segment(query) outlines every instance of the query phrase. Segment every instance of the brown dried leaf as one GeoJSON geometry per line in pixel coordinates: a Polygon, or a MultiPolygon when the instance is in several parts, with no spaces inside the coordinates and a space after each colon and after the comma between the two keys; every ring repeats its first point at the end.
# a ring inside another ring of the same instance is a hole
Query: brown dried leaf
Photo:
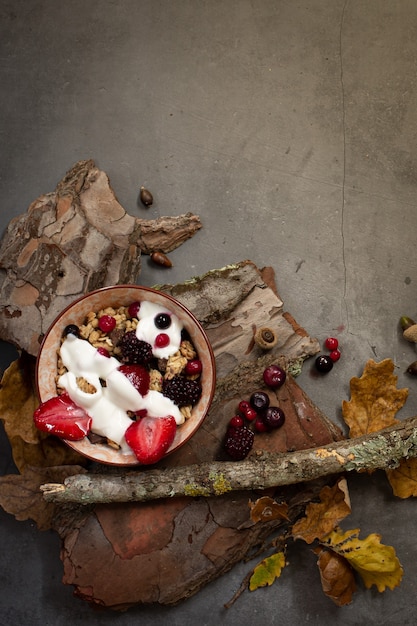
{"type": "Polygon", "coordinates": [[[292,532],[294,539],[303,539],[306,543],[310,544],[316,539],[321,539],[333,530],[341,520],[351,513],[350,500],[347,488],[346,480],[342,477],[333,487],[325,486],[320,493],[320,503],[311,502],[305,509],[306,516],[297,521],[292,528],[292,532]]]}
{"type": "Polygon", "coordinates": [[[353,569],[345,558],[330,550],[326,550],[319,548],[315,551],[318,555],[318,564],[321,580],[322,588],[325,594],[338,606],[343,606],[349,604],[352,600],[352,596],[357,588],[353,569]]]}
{"type": "Polygon", "coordinates": [[[350,429],[349,436],[352,438],[381,430],[398,422],[395,418],[396,413],[402,408],[406,401],[408,394],[408,389],[397,389],[396,385],[398,378],[393,374],[394,364],[391,359],[386,359],[379,363],[369,360],[366,364],[362,376],[352,378],[350,383],[351,401],[343,401],[342,406],[343,418],[350,429]]]}
{"type": "Polygon", "coordinates": [[[407,498],[413,496],[413,497],[417,496],[417,458],[411,458],[409,459],[402,459],[399,466],[397,468],[390,470],[386,470],[386,474],[393,490],[394,495],[401,498],[407,498]]]}
{"type": "Polygon", "coordinates": [[[33,421],[33,413],[39,403],[34,383],[35,358],[23,351],[22,355],[9,366],[4,373],[0,385],[0,417],[4,423],[6,433],[10,439],[16,436],[18,436],[28,443],[35,444],[39,443],[40,439],[40,432],[36,428],[33,421]]]}
{"type": "Polygon", "coordinates": [[[10,365],[3,375],[0,386],[0,418],[4,422],[5,430],[11,445],[14,463],[19,471],[23,472],[27,466],[42,467],[77,464],[85,465],[87,461],[60,440],[38,430],[34,425],[33,414],[39,403],[34,381],[35,358],[23,352],[21,356],[10,365]]]}
{"type": "Polygon", "coordinates": [[[264,496],[253,502],[249,500],[250,513],[250,517],[253,522],[267,522],[278,519],[288,520],[288,505],[285,503],[279,503],[270,497],[268,496],[264,496]]]}
{"type": "Polygon", "coordinates": [[[0,504],[5,511],[13,515],[20,521],[31,519],[35,521],[40,531],[50,529],[56,505],[44,501],[40,488],[41,485],[47,482],[53,482],[62,483],[67,476],[85,472],[82,467],[74,466],[67,466],[44,468],[27,467],[22,475],[13,474],[0,477],[0,504]]]}

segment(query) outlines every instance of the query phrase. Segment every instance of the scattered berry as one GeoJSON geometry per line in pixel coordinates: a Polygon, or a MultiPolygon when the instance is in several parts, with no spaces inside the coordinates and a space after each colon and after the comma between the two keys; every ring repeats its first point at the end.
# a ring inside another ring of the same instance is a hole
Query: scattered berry
{"type": "Polygon", "coordinates": [[[250,407],[250,406],[249,402],[243,400],[239,402],[238,408],[244,415],[246,412],[250,407]]]}
{"type": "Polygon", "coordinates": [[[161,313],[157,315],[156,315],[154,319],[154,323],[156,327],[157,328],[163,330],[161,329],[166,329],[170,327],[171,325],[172,320],[171,319],[171,315],[170,315],[166,313],[161,313]]]}
{"type": "Polygon", "coordinates": [[[171,399],[178,407],[193,405],[199,400],[202,391],[199,381],[188,379],[181,376],[176,376],[169,380],[164,380],[162,391],[163,395],[171,399]]]}
{"type": "Polygon", "coordinates": [[[254,421],[258,417],[258,413],[255,409],[250,406],[245,412],[244,414],[245,418],[249,421],[254,421]]]}
{"type": "Polygon", "coordinates": [[[236,415],[232,417],[229,423],[230,426],[235,428],[239,428],[243,427],[244,423],[244,421],[243,417],[239,415],[236,415]]]}
{"type": "Polygon", "coordinates": [[[130,317],[138,317],[138,313],[140,309],[141,304],[139,301],[135,301],[130,304],[128,308],[128,313],[130,317]]]}
{"type": "Polygon", "coordinates": [[[259,391],[255,391],[250,397],[249,402],[252,408],[259,412],[264,410],[268,408],[270,401],[269,396],[265,392],[259,391]]]}
{"type": "Polygon", "coordinates": [[[123,335],[118,345],[121,351],[122,361],[126,363],[148,365],[153,357],[152,346],[148,343],[137,338],[135,331],[129,331],[123,335]]]}
{"type": "Polygon", "coordinates": [[[245,458],[252,449],[254,441],[254,433],[244,425],[240,428],[229,427],[227,431],[224,447],[227,453],[232,459],[237,461],[245,458]]]}
{"type": "Polygon", "coordinates": [[[107,315],[103,315],[99,318],[98,325],[99,327],[102,332],[108,333],[112,331],[116,326],[116,320],[113,316],[107,315]]]}
{"type": "Polygon", "coordinates": [[[269,366],[264,370],[263,375],[263,379],[266,385],[272,388],[276,389],[281,387],[285,383],[286,377],[286,373],[284,369],[277,365],[274,364],[269,366]]]}
{"type": "Polygon", "coordinates": [[[315,367],[318,372],[322,374],[326,374],[326,373],[330,372],[333,367],[333,360],[327,355],[320,355],[316,358],[315,363],[315,367]]]}
{"type": "Polygon", "coordinates": [[[102,347],[98,347],[97,350],[98,353],[105,357],[110,358],[110,354],[108,350],[106,348],[102,347]]]}
{"type": "Polygon", "coordinates": [[[156,336],[155,340],[155,344],[154,344],[156,348],[163,348],[168,346],[170,342],[170,339],[168,334],[164,333],[160,333],[156,336]]]}
{"type": "Polygon", "coordinates": [[[337,362],[341,357],[341,352],[337,349],[335,349],[330,352],[329,356],[333,362],[337,362]]]}
{"type": "Polygon", "coordinates": [[[268,427],[261,416],[258,416],[255,421],[254,424],[255,430],[260,433],[263,433],[268,431],[269,430],[268,427]]]}
{"type": "Polygon", "coordinates": [[[273,406],[268,407],[263,416],[263,420],[265,424],[268,428],[275,429],[280,427],[284,424],[285,420],[285,416],[284,412],[281,408],[273,406]]]}
{"type": "Polygon", "coordinates": [[[202,364],[201,360],[197,359],[193,359],[189,361],[188,361],[185,367],[185,374],[189,376],[193,376],[200,375],[202,371],[202,364]]]}
{"type": "Polygon", "coordinates": [[[63,336],[68,336],[66,335],[72,334],[76,336],[77,337],[79,337],[79,328],[78,326],[74,324],[70,324],[65,327],[63,332],[63,336]]]}
{"type": "Polygon", "coordinates": [[[336,350],[338,348],[339,344],[338,340],[336,338],[332,337],[328,337],[325,341],[325,347],[330,351],[336,350]]]}
{"type": "Polygon", "coordinates": [[[162,417],[145,417],[133,422],[127,429],[125,433],[125,438],[127,443],[132,449],[139,462],[143,464],[151,464],[156,462],[162,458],[168,450],[174,439],[177,428],[176,422],[173,416],[170,415],[162,417]]]}

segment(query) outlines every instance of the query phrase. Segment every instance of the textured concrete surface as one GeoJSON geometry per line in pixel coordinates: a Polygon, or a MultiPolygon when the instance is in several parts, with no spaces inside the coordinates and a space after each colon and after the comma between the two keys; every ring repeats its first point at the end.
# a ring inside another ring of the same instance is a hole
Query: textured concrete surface
{"type": "MultiPolygon", "coordinates": [[[[364,2],[357,0],[140,0],[68,0],[0,0],[0,231],[40,194],[51,190],[74,161],[92,157],[108,174],[120,201],[129,212],[146,217],[146,210],[137,206],[138,187],[144,183],[156,195],[152,216],[192,211],[200,215],[204,226],[197,236],[171,255],[175,267],[165,271],[144,262],[141,283],[177,282],[213,268],[249,258],[260,266],[274,266],[281,296],[292,315],[320,340],[337,333],[344,355],[329,377],[312,378],[308,364],[298,381],[323,411],[339,424],[341,401],[349,398],[349,379],[360,374],[367,359],[393,358],[400,385],[410,387],[410,397],[400,416],[417,414],[417,382],[403,375],[408,364],[416,358],[414,346],[403,343],[397,326],[400,315],[416,316],[417,261],[414,253],[416,229],[416,129],[417,5],[411,0],[364,2]]],[[[0,625],[43,625],[218,624],[356,624],[415,624],[417,561],[415,526],[416,502],[394,499],[383,474],[349,478],[353,511],[348,527],[382,534],[382,542],[394,546],[406,572],[401,586],[393,591],[359,590],[350,606],[340,609],[323,595],[313,553],[301,545],[290,549],[288,567],[275,587],[244,595],[229,611],[223,609],[250,567],[245,563],[176,608],[141,607],[124,614],[97,613],[72,596],[72,590],[62,585],[58,538],[0,512],[0,625]]],[[[9,448],[2,433],[0,473],[13,471],[9,448]]],[[[13,351],[1,345],[2,367],[13,358],[13,351]]]]}

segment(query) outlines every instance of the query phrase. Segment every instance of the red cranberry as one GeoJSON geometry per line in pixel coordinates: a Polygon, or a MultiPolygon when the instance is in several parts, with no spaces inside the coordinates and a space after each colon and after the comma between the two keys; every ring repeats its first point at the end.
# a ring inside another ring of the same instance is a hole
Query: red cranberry
{"type": "Polygon", "coordinates": [[[239,428],[243,427],[244,423],[244,419],[240,415],[236,415],[232,417],[230,421],[230,426],[235,428],[239,428]]]}
{"type": "Polygon", "coordinates": [[[106,348],[102,347],[98,347],[97,350],[97,351],[99,354],[108,358],[110,358],[110,354],[108,350],[106,348]]]}
{"type": "Polygon", "coordinates": [[[141,304],[139,301],[135,301],[130,304],[128,308],[128,313],[130,317],[138,317],[138,313],[140,309],[141,304]]]}
{"type": "Polygon", "coordinates": [[[340,358],[341,356],[341,352],[337,349],[335,349],[330,352],[329,356],[333,362],[337,362],[340,358]]]}
{"type": "Polygon", "coordinates": [[[325,347],[330,351],[336,350],[338,347],[339,343],[337,339],[333,337],[328,337],[325,341],[325,347]]]}
{"type": "Polygon", "coordinates": [[[155,341],[155,347],[159,348],[163,348],[168,346],[170,342],[170,339],[168,334],[164,333],[160,333],[156,336],[155,341]]]}
{"type": "Polygon", "coordinates": [[[110,315],[103,315],[99,318],[98,325],[101,331],[107,333],[113,331],[116,326],[116,319],[110,315]]]}
{"type": "Polygon", "coordinates": [[[268,432],[269,428],[268,427],[264,421],[261,416],[258,416],[255,421],[254,424],[255,430],[260,433],[267,432],[268,432]]]}
{"type": "Polygon", "coordinates": [[[201,360],[197,359],[193,359],[193,360],[188,361],[186,365],[185,370],[186,375],[192,376],[201,374],[202,370],[202,364],[201,360]]]}

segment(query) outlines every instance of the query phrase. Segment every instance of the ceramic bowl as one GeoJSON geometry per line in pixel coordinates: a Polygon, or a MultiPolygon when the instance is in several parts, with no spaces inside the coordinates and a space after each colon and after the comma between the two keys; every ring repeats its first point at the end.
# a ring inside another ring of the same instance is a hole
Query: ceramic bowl
{"type": "MultiPolygon", "coordinates": [[[[60,313],[47,332],[41,345],[37,361],[36,376],[37,387],[40,401],[43,402],[57,395],[56,381],[58,364],[57,357],[65,327],[70,324],[81,325],[89,312],[111,307],[129,306],[132,302],[145,300],[164,306],[181,320],[185,329],[189,334],[203,366],[201,377],[202,394],[200,400],[193,406],[192,415],[183,424],[178,426],[175,438],[166,454],[170,454],[189,440],[201,425],[211,404],[215,387],[215,362],[212,348],[205,332],[200,324],[190,311],[171,296],[150,288],[132,285],[117,285],[96,290],[76,300],[60,313]]],[[[73,449],[92,460],[110,465],[125,466],[140,465],[133,452],[125,455],[106,444],[93,443],[86,437],[78,442],[63,440],[73,449]]]]}

